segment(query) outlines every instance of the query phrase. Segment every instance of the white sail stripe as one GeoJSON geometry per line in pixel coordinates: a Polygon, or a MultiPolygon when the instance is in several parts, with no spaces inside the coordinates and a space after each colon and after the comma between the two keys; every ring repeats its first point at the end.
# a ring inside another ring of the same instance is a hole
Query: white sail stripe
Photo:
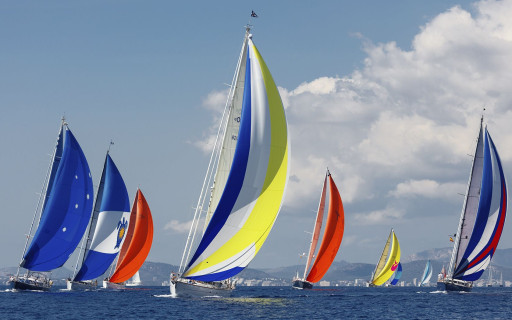
{"type": "Polygon", "coordinates": [[[429,271],[428,275],[426,277],[422,282],[422,284],[425,284],[429,282],[432,276],[432,268],[430,268],[429,271]]]}
{"type": "Polygon", "coordinates": [[[255,248],[255,243],[250,243],[252,244],[245,248],[237,254],[233,256],[229,259],[225,260],[221,263],[199,271],[192,274],[188,275],[188,277],[194,277],[206,275],[210,274],[215,273],[223,272],[235,267],[245,267],[252,259],[256,255],[255,248]],[[235,265],[230,265],[237,260],[243,261],[243,263],[238,263],[235,265]],[[247,255],[250,259],[242,258],[247,255]]]}
{"type": "MultiPolygon", "coordinates": [[[[90,249],[91,250],[98,252],[110,254],[119,252],[121,246],[125,238],[124,236],[120,245],[116,248],[118,232],[117,225],[124,218],[127,222],[127,227],[129,224],[130,212],[116,211],[103,211],[98,214],[98,218],[90,249]]],[[[125,233],[126,235],[127,230],[126,228],[125,233]]]]}
{"type": "Polygon", "coordinates": [[[241,190],[232,211],[225,224],[217,235],[189,269],[193,268],[208,258],[218,250],[237,233],[247,220],[251,213],[262,191],[268,167],[270,154],[271,132],[271,128],[269,106],[267,95],[259,62],[254,53],[252,41],[249,46],[251,63],[251,128],[250,147],[247,167],[241,190]]]}
{"type": "Polygon", "coordinates": [[[490,263],[490,256],[487,256],[486,259],[485,259],[471,268],[467,270],[463,273],[463,276],[468,276],[483,270],[485,270],[490,263]]]}
{"type": "Polygon", "coordinates": [[[501,177],[499,172],[498,167],[495,151],[491,149],[492,175],[493,182],[492,191],[492,195],[490,209],[490,214],[488,220],[481,238],[478,244],[468,257],[468,261],[472,261],[485,247],[490,241],[498,221],[501,202],[501,177]]]}

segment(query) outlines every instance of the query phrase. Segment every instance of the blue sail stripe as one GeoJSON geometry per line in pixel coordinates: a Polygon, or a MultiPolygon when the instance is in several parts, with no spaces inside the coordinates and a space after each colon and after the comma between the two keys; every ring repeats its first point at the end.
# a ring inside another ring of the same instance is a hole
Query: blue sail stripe
{"type": "Polygon", "coordinates": [[[241,272],[246,267],[234,267],[234,268],[226,270],[221,272],[204,275],[198,276],[192,276],[186,277],[189,279],[203,281],[207,282],[214,281],[221,281],[232,277],[241,272]]]}
{"type": "Polygon", "coordinates": [[[231,169],[222,195],[205,232],[194,254],[188,264],[187,268],[191,266],[215,238],[226,222],[231,213],[242,188],[248,162],[250,147],[251,125],[251,76],[249,50],[247,50],[247,55],[244,92],[242,104],[242,113],[237,143],[231,169]]]}
{"type": "Polygon", "coordinates": [[[100,212],[107,211],[120,211],[129,212],[130,208],[129,197],[126,189],[125,184],[119,171],[117,167],[111,158],[109,154],[107,154],[106,161],[106,172],[104,186],[104,194],[108,192],[108,197],[103,197],[100,208],[100,212]]]}
{"type": "Polygon", "coordinates": [[[63,265],[75,249],[84,234],[91,215],[93,194],[93,186],[87,161],[77,141],[69,129],[65,132],[65,139],[62,157],[55,175],[54,182],[38,228],[31,244],[24,257],[21,267],[34,271],[50,271],[63,265]]]}
{"type": "Polygon", "coordinates": [[[110,254],[93,251],[92,250],[88,252],[87,258],[82,266],[80,270],[75,277],[73,281],[82,281],[91,280],[103,275],[112,263],[116,257],[118,253],[110,254]]]}
{"type": "Polygon", "coordinates": [[[394,278],[390,283],[392,285],[396,285],[398,282],[401,276],[402,272],[402,266],[400,262],[397,267],[397,272],[396,270],[394,278]]]}

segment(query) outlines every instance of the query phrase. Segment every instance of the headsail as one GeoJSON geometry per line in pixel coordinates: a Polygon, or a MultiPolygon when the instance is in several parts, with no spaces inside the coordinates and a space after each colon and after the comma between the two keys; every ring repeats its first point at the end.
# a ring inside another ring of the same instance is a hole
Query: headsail
{"type": "MultiPolygon", "coordinates": [[[[392,242],[390,251],[386,262],[384,266],[380,270],[376,270],[374,276],[372,280],[372,284],[380,286],[384,283],[390,278],[397,268],[400,261],[400,247],[396,236],[393,230],[391,230],[390,237],[392,237],[392,242]]],[[[383,251],[383,255],[385,254],[383,251]]]]}
{"type": "Polygon", "coordinates": [[[283,106],[276,86],[267,67],[249,35],[245,38],[246,51],[245,76],[240,126],[236,140],[236,148],[224,189],[203,236],[184,273],[185,278],[207,281],[217,281],[229,278],[243,270],[259,251],[274,223],[281,206],[288,174],[288,145],[287,126],[283,106]]]}
{"type": "Polygon", "coordinates": [[[151,248],[153,237],[153,223],[150,209],[142,192],[138,189],[134,202],[130,217],[130,223],[124,243],[119,254],[118,262],[115,271],[108,281],[118,283],[126,281],[136,274],[138,275],[138,271],[143,264],[151,248]]]}
{"type": "Polygon", "coordinates": [[[333,262],[342,241],[344,230],[344,214],[342,201],[338,190],[329,172],[328,176],[329,180],[329,187],[330,191],[329,196],[329,209],[326,226],[322,242],[315,261],[307,278],[306,281],[314,283],[320,281],[327,271],[333,262]]]}
{"type": "Polygon", "coordinates": [[[419,286],[425,285],[425,284],[429,283],[430,280],[433,272],[430,260],[428,260],[425,267],[422,277],[418,285],[419,286]]]}
{"type": "Polygon", "coordinates": [[[393,279],[390,283],[392,285],[396,285],[398,282],[402,274],[402,267],[401,263],[399,263],[397,268],[394,274],[394,278],[393,279]]]}
{"type": "Polygon", "coordinates": [[[62,128],[57,146],[56,155],[51,172],[47,194],[47,198],[44,202],[44,207],[39,225],[32,242],[24,257],[20,266],[33,271],[50,271],[63,265],[76,248],[86,229],[91,214],[93,193],[93,186],[89,167],[80,145],[66,125],[64,144],[61,150],[62,128]],[[61,152],[60,162],[58,156],[61,152]]]}
{"type": "Polygon", "coordinates": [[[474,281],[480,278],[482,274],[489,264],[498,244],[503,228],[505,220],[508,198],[505,179],[500,159],[495,146],[486,128],[483,130],[481,126],[474,159],[463,214],[461,219],[462,223],[456,239],[456,246],[450,267],[451,276],[455,279],[470,281],[474,281]]]}
{"type": "Polygon", "coordinates": [[[314,256],[320,235],[322,225],[323,221],[323,217],[325,209],[326,190],[327,184],[327,172],[324,180],[318,209],[316,218],[315,225],[313,232],[310,246],[307,260],[303,278],[306,279],[309,268],[314,256]]]}
{"type": "Polygon", "coordinates": [[[124,240],[126,231],[128,227],[130,210],[128,196],[125,184],[117,168],[108,153],[107,154],[104,167],[91,223],[91,232],[94,232],[90,246],[88,246],[84,261],[81,268],[73,280],[78,281],[90,280],[102,275],[108,268],[116,257],[124,240]]]}

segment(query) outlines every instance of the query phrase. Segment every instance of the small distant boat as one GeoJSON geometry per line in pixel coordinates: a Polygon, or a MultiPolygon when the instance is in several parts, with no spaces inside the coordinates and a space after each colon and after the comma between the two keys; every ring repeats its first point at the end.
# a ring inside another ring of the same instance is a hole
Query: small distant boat
{"type": "Polygon", "coordinates": [[[507,194],[506,183],[499,155],[487,129],[483,127],[483,118],[482,116],[479,132],[466,194],[459,224],[455,239],[447,277],[437,282],[437,290],[452,291],[471,291],[474,281],[478,280],[490,263],[499,241],[504,225],[507,207],[507,194]]]}
{"type": "Polygon", "coordinates": [[[398,267],[400,260],[400,247],[396,235],[392,228],[391,230],[386,243],[383,251],[370,280],[368,283],[368,286],[380,286],[386,282],[393,274],[398,267]]]}
{"type": "Polygon", "coordinates": [[[391,280],[390,285],[396,285],[401,277],[402,273],[402,267],[401,263],[399,263],[397,268],[394,274],[394,278],[391,280]]]}
{"type": "Polygon", "coordinates": [[[418,282],[418,287],[424,286],[428,286],[429,283],[432,276],[433,272],[430,260],[428,260],[425,267],[423,274],[419,283],[418,282]]]}
{"type": "Polygon", "coordinates": [[[502,287],[503,287],[503,280],[502,271],[500,277],[500,282],[499,286],[502,287]]]}
{"type": "Polygon", "coordinates": [[[327,170],[322,190],[318,209],[305,269],[303,278],[295,277],[292,282],[292,287],[296,289],[312,289],[314,283],[319,282],[328,270],[334,260],[342,241],[344,230],[344,213],[342,201],[338,190],[328,169],[327,170]],[[329,209],[326,221],[326,225],[319,251],[309,273],[307,273],[313,259],[320,235],[322,225],[325,206],[327,181],[329,179],[329,209]]]}
{"type": "Polygon", "coordinates": [[[131,278],[127,281],[126,282],[126,286],[130,286],[128,287],[135,286],[141,286],[142,284],[142,282],[140,276],[139,271],[137,271],[132,278],[131,278]]]}
{"type": "Polygon", "coordinates": [[[96,278],[104,274],[109,267],[116,258],[124,240],[127,232],[130,215],[129,200],[125,184],[119,171],[113,161],[108,151],[107,152],[95,202],[94,208],[89,227],[89,231],[82,262],[81,267],[75,274],[73,278],[67,280],[67,287],[69,290],[78,289],[92,289],[96,288],[97,284],[96,278]]]}
{"type": "Polygon", "coordinates": [[[487,285],[487,287],[491,287],[493,286],[493,282],[492,267],[490,264],[488,269],[489,275],[487,285]]]}
{"type": "Polygon", "coordinates": [[[14,289],[25,290],[36,290],[49,291],[52,285],[49,273],[53,270],[62,266],[68,259],[78,245],[86,229],[91,213],[93,198],[93,185],[88,164],[83,151],[63,118],[43,189],[36,210],[25,246],[21,262],[15,276],[10,277],[10,283],[14,289]],[[39,218],[37,230],[32,238],[32,232],[38,216],[39,218]],[[25,275],[20,275],[20,267],[28,270],[25,275]],[[31,237],[33,242],[28,247],[31,237]]]}
{"type": "Polygon", "coordinates": [[[140,277],[138,271],[142,266],[148,255],[151,248],[153,237],[153,222],[149,206],[145,198],[140,189],[138,189],[134,201],[130,217],[130,223],[126,237],[120,252],[114,272],[111,277],[103,281],[103,288],[114,288],[118,289],[123,287],[123,285],[130,286],[134,286],[141,285],[140,277]]]}
{"type": "Polygon", "coordinates": [[[171,295],[205,296],[206,295],[229,296],[234,288],[231,278],[243,270],[255,256],[265,241],[274,224],[281,207],[288,176],[288,136],[285,112],[278,90],[266,65],[253,42],[249,26],[247,26],[242,48],[226,105],[225,111],[205,178],[181,261],[179,272],[171,274],[170,289],[171,295]],[[198,246],[194,242],[201,215],[206,208],[204,228],[198,246]]]}

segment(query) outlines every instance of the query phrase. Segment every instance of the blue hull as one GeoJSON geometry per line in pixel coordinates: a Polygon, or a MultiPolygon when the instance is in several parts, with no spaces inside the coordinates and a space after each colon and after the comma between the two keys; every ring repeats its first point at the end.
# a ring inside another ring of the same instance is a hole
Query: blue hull
{"type": "Polygon", "coordinates": [[[292,283],[292,288],[299,289],[311,289],[313,288],[313,284],[309,282],[298,279],[294,279],[292,283]]]}
{"type": "Polygon", "coordinates": [[[472,284],[464,283],[466,284],[460,283],[456,283],[452,281],[446,280],[444,281],[438,281],[437,284],[437,289],[438,291],[457,292],[470,292],[472,289],[472,284]]]}

